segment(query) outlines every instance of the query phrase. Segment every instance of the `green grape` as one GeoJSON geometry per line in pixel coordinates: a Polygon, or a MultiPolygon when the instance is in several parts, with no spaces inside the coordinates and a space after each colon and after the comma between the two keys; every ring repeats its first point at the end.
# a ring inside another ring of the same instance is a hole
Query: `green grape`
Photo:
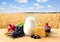
{"type": "Polygon", "coordinates": [[[38,28],[39,27],[43,26],[41,24],[37,24],[38,28]]]}

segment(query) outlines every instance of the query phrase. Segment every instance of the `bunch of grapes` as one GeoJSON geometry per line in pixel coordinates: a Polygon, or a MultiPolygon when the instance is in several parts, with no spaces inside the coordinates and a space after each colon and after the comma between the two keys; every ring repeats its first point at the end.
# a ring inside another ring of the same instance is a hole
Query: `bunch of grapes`
{"type": "Polygon", "coordinates": [[[22,37],[24,36],[23,26],[15,26],[15,28],[13,32],[12,31],[11,35],[13,38],[22,37]]]}

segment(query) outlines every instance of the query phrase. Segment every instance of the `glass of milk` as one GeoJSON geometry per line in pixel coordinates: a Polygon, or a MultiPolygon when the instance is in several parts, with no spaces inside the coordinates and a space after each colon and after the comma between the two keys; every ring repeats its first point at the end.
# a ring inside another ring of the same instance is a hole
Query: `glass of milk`
{"type": "Polygon", "coordinates": [[[26,16],[24,27],[24,31],[25,35],[31,36],[34,32],[34,28],[36,25],[36,21],[34,16],[28,16],[27,18],[26,16]]]}

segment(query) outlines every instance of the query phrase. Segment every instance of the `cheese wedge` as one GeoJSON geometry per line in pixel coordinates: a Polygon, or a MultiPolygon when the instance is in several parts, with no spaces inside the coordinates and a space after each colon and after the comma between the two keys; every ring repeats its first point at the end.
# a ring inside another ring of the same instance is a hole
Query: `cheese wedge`
{"type": "Polygon", "coordinates": [[[35,27],[34,29],[34,33],[35,35],[39,35],[41,37],[46,37],[46,35],[45,28],[43,27],[35,27]]]}

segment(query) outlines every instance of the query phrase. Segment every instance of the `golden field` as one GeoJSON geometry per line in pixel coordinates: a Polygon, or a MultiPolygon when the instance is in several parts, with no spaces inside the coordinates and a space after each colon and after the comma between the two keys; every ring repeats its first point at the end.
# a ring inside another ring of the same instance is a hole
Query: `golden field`
{"type": "Polygon", "coordinates": [[[36,17],[36,22],[37,24],[41,24],[43,27],[45,23],[48,22],[51,27],[54,28],[60,28],[60,13],[37,13],[39,12],[35,13],[29,13],[31,12],[27,13],[13,13],[5,14],[7,13],[3,14],[5,13],[0,14],[0,28],[7,28],[8,25],[11,24],[11,23],[16,25],[17,24],[23,22],[24,23],[26,17],[32,15],[36,17]]]}

